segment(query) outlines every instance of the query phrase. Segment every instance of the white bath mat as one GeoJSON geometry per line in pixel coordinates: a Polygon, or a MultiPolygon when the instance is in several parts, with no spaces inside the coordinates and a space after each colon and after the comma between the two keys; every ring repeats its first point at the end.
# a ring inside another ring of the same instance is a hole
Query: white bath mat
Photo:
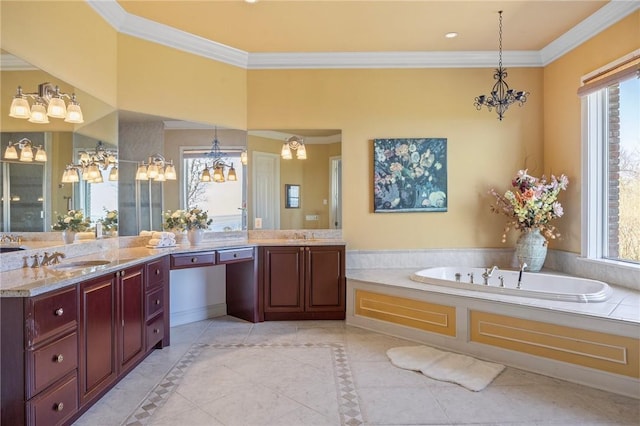
{"type": "Polygon", "coordinates": [[[433,379],[455,383],[473,391],[480,391],[493,381],[504,369],[504,365],[478,360],[469,356],[451,353],[424,346],[415,346],[411,347],[398,347],[389,349],[386,354],[394,365],[401,368],[420,372],[433,379]]]}

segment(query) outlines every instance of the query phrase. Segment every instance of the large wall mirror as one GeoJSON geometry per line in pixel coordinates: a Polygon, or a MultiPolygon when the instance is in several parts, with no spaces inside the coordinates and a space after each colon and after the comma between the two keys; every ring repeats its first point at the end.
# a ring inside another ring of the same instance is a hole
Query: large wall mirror
{"type": "Polygon", "coordinates": [[[118,184],[108,177],[115,162],[100,170],[103,183],[81,179],[77,182],[63,182],[63,174],[70,165],[80,166],[82,154],[95,154],[97,150],[105,150],[118,156],[118,123],[117,114],[112,106],[25,62],[3,50],[0,54],[1,89],[0,108],[1,119],[0,162],[0,177],[1,197],[0,232],[40,232],[49,231],[56,216],[70,209],[81,209],[94,221],[105,216],[105,211],[117,209],[118,184]],[[36,93],[40,84],[47,82],[59,87],[61,93],[75,93],[82,110],[84,122],[74,124],[58,118],[50,118],[47,124],[32,123],[25,119],[9,117],[9,108],[19,85],[25,93],[36,93]],[[41,146],[47,157],[46,161],[24,161],[4,158],[9,142],[16,146],[18,153],[30,149],[27,140],[34,147],[41,146]]]}

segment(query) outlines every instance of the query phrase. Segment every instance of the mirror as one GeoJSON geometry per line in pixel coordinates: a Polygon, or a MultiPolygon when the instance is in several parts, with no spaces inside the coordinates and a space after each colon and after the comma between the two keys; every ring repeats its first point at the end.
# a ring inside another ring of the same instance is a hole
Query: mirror
{"type": "Polygon", "coordinates": [[[248,225],[250,229],[338,229],[342,228],[341,211],[341,155],[342,135],[341,130],[331,129],[277,129],[275,130],[249,130],[248,135],[248,150],[251,174],[249,186],[248,225]],[[294,137],[301,138],[306,150],[306,159],[298,159],[298,149],[291,144],[292,159],[282,159],[281,154],[284,142],[294,137]],[[289,189],[296,186],[299,196],[296,208],[289,208],[292,200],[289,189]]]}
{"type": "MultiPolygon", "coordinates": [[[[97,187],[104,184],[62,183],[62,174],[69,163],[77,163],[79,151],[94,149],[99,141],[117,151],[118,128],[117,115],[113,107],[6,52],[2,51],[0,55],[0,79],[1,87],[0,110],[2,126],[1,130],[0,157],[2,201],[2,211],[0,215],[0,232],[37,232],[50,231],[57,212],[61,214],[69,209],[82,209],[95,220],[104,216],[104,209],[113,209],[117,200],[117,185],[97,187]],[[72,124],[57,118],[50,118],[48,124],[34,124],[25,119],[9,117],[9,108],[19,85],[25,93],[37,92],[39,83],[49,82],[60,87],[63,93],[75,93],[82,109],[84,122],[80,124],[72,124]],[[4,153],[9,141],[16,142],[24,138],[31,140],[35,146],[42,145],[47,155],[47,162],[24,162],[4,159],[4,153]]],[[[103,181],[108,182],[106,174],[103,181]]]]}

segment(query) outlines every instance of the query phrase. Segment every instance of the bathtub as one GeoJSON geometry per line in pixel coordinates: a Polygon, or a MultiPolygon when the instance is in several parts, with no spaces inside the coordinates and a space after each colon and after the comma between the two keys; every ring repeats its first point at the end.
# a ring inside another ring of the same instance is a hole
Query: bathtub
{"type": "Polygon", "coordinates": [[[568,276],[543,273],[529,273],[525,271],[522,275],[520,288],[517,288],[519,271],[495,269],[486,286],[482,275],[486,270],[482,268],[455,267],[434,267],[418,271],[411,275],[411,280],[423,283],[484,292],[560,301],[587,303],[606,301],[610,296],[612,291],[608,284],[599,281],[568,276]],[[499,277],[503,277],[504,287],[501,287],[499,277]]]}

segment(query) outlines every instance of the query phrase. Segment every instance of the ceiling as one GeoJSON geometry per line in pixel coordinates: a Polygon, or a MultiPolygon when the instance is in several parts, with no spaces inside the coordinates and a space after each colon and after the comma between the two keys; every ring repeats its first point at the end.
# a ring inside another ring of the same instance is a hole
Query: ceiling
{"type": "Polygon", "coordinates": [[[503,9],[504,27],[503,50],[538,51],[606,5],[609,1],[589,0],[578,1],[564,0],[513,0],[495,1],[473,0],[462,1],[398,0],[260,0],[252,5],[243,0],[173,1],[136,0],[118,0],[118,4],[127,12],[249,53],[353,52],[485,51],[498,49],[498,11],[503,9]],[[450,39],[443,37],[448,32],[458,32],[458,37],[450,39]]]}

